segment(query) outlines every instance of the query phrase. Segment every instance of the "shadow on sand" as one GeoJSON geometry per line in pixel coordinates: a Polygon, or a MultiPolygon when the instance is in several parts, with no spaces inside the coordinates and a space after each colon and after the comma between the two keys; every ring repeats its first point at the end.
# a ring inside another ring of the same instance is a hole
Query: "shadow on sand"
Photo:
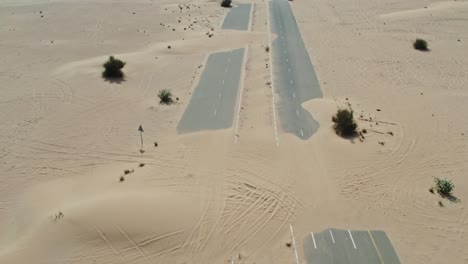
{"type": "Polygon", "coordinates": [[[453,203],[459,203],[461,200],[455,196],[451,194],[441,194],[440,192],[440,195],[441,197],[446,199],[453,203]]]}
{"type": "Polygon", "coordinates": [[[103,75],[103,79],[108,82],[112,84],[116,83],[119,84],[120,84],[126,81],[125,77],[104,77],[103,75]]]}

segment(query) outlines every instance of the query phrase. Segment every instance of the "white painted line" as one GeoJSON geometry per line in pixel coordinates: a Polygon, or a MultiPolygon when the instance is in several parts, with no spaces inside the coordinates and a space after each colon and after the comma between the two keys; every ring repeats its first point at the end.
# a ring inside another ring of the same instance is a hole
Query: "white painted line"
{"type": "Polygon", "coordinates": [[[285,49],[284,51],[285,55],[287,52],[285,49]]]}
{"type": "Polygon", "coordinates": [[[272,107],[274,126],[274,132],[276,141],[276,145],[279,146],[279,142],[277,128],[276,114],[275,101],[275,93],[273,77],[273,68],[272,51],[273,45],[272,47],[271,34],[271,29],[269,11],[269,1],[265,1],[265,3],[267,11],[267,15],[268,33],[268,44],[270,47],[269,57],[270,63],[270,79],[272,94],[272,107]]]}
{"type": "Polygon", "coordinates": [[[255,3],[251,3],[251,10],[249,20],[249,25],[248,30],[250,33],[252,26],[253,21],[252,17],[253,19],[253,14],[255,6],[255,3]]]}
{"type": "Polygon", "coordinates": [[[214,110],[214,114],[216,117],[217,111],[217,109],[214,110]]]}
{"type": "Polygon", "coordinates": [[[293,84],[293,80],[289,81],[292,83],[290,84],[293,84]]]}
{"type": "Polygon", "coordinates": [[[353,237],[350,230],[348,229],[349,234],[352,242],[355,249],[357,249],[356,246],[355,242],[354,241],[353,237]]]}
{"type": "Polygon", "coordinates": [[[368,232],[368,233],[372,243],[377,252],[379,257],[381,261],[381,264],[385,264],[383,260],[382,256],[376,244],[370,231],[369,229],[368,232]]]}
{"type": "Polygon", "coordinates": [[[240,112],[242,103],[242,99],[244,87],[244,83],[245,73],[247,61],[248,49],[248,45],[246,45],[244,55],[243,62],[243,66],[241,74],[241,88],[239,98],[238,110],[237,117],[235,134],[235,138],[234,142],[237,143],[238,139],[238,132],[240,116],[240,112]]]}
{"type": "Polygon", "coordinates": [[[288,68],[288,72],[291,72],[291,70],[292,69],[288,68]]]}
{"type": "Polygon", "coordinates": [[[234,264],[234,257],[232,255],[231,260],[231,264],[234,264]]]}
{"type": "Polygon", "coordinates": [[[299,115],[299,112],[297,108],[296,110],[296,114],[299,115]]]}
{"type": "Polygon", "coordinates": [[[295,100],[296,96],[295,93],[293,93],[293,97],[295,100]]]}
{"type": "Polygon", "coordinates": [[[290,230],[293,244],[295,253],[296,263],[297,264],[299,264],[299,259],[296,246],[296,242],[295,241],[293,227],[291,223],[290,226],[290,230]]]}
{"type": "Polygon", "coordinates": [[[286,60],[287,63],[289,61],[287,57],[286,60]]]}
{"type": "Polygon", "coordinates": [[[331,230],[329,230],[332,240],[333,244],[335,244],[334,236],[333,235],[331,230]]]}
{"type": "Polygon", "coordinates": [[[304,136],[303,131],[301,128],[301,135],[304,136]]]}
{"type": "Polygon", "coordinates": [[[315,238],[313,232],[311,232],[312,240],[313,238],[314,248],[317,249],[315,238]]]}
{"type": "Polygon", "coordinates": [[[225,84],[225,80],[222,80],[222,84],[225,84]]]}

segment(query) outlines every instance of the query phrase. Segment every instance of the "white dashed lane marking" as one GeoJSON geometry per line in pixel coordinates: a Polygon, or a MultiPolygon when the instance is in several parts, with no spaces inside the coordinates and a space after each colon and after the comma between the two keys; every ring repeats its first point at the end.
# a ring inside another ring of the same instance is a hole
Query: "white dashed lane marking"
{"type": "Polygon", "coordinates": [[[331,230],[329,230],[332,240],[333,244],[335,244],[335,242],[333,234],[331,230]]]}
{"type": "Polygon", "coordinates": [[[357,248],[352,235],[350,230],[348,228],[348,232],[349,234],[354,247],[354,249],[358,249],[357,248]]]}
{"type": "Polygon", "coordinates": [[[311,232],[311,236],[313,240],[314,248],[317,249],[317,247],[315,239],[313,232],[311,232]]]}

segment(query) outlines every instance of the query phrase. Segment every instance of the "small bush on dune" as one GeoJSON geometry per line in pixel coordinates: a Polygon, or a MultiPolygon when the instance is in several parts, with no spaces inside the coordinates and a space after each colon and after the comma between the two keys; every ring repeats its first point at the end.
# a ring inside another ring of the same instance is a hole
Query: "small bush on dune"
{"type": "Polygon", "coordinates": [[[233,1],[229,0],[222,0],[221,5],[223,7],[230,7],[231,6],[231,2],[233,1]]]}
{"type": "Polygon", "coordinates": [[[332,118],[333,123],[334,121],[334,126],[333,126],[336,133],[341,136],[350,136],[356,134],[357,125],[354,119],[353,115],[353,111],[348,109],[339,109],[336,114],[332,118]]]}
{"type": "Polygon", "coordinates": [[[428,49],[428,45],[426,40],[422,39],[418,39],[420,38],[416,39],[414,43],[413,44],[413,45],[416,50],[427,51],[428,49]]]}
{"type": "Polygon", "coordinates": [[[439,193],[443,195],[451,195],[452,191],[453,191],[454,185],[451,180],[450,180],[443,178],[444,179],[439,178],[435,178],[436,189],[438,192],[439,193]]]}
{"type": "Polygon", "coordinates": [[[104,70],[103,74],[102,72],[103,77],[108,78],[122,78],[124,75],[122,71],[122,69],[125,65],[126,63],[118,59],[114,58],[114,56],[110,56],[108,60],[108,61],[103,64],[104,70]]]}
{"type": "Polygon", "coordinates": [[[170,90],[168,89],[164,89],[160,91],[158,95],[159,98],[161,103],[169,104],[173,101],[172,96],[172,94],[170,90]]]}

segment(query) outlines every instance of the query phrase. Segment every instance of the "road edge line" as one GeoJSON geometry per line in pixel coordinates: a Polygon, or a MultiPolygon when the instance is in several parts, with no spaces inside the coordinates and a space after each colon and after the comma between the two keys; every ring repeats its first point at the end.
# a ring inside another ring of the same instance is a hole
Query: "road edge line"
{"type": "Polygon", "coordinates": [[[369,237],[370,237],[375,249],[376,249],[378,255],[381,261],[381,264],[385,264],[382,257],[380,252],[374,240],[372,235],[371,234],[370,230],[368,230],[369,237]]]}
{"type": "Polygon", "coordinates": [[[238,136],[239,138],[238,132],[240,116],[240,112],[242,103],[242,98],[245,84],[244,83],[246,67],[247,67],[248,51],[249,46],[247,45],[246,44],[244,54],[242,71],[241,76],[241,81],[239,97],[239,101],[237,115],[236,129],[235,130],[234,143],[237,143],[238,141],[238,136]]]}
{"type": "Polygon", "coordinates": [[[255,3],[253,2],[251,2],[251,8],[250,12],[249,23],[248,32],[251,32],[253,21],[253,16],[255,5],[255,3]]]}
{"type": "Polygon", "coordinates": [[[269,49],[268,54],[269,52],[270,68],[270,82],[272,93],[272,110],[273,114],[274,128],[276,143],[277,146],[279,146],[279,140],[278,136],[277,127],[275,101],[275,93],[273,75],[273,67],[272,50],[271,33],[270,16],[269,9],[270,5],[269,4],[270,0],[266,0],[268,1],[265,1],[267,12],[268,35],[268,45],[269,49]]]}
{"type": "Polygon", "coordinates": [[[299,264],[299,259],[297,251],[296,242],[294,237],[294,233],[292,224],[290,224],[290,230],[293,244],[295,253],[296,263],[297,264],[299,264]]]}

